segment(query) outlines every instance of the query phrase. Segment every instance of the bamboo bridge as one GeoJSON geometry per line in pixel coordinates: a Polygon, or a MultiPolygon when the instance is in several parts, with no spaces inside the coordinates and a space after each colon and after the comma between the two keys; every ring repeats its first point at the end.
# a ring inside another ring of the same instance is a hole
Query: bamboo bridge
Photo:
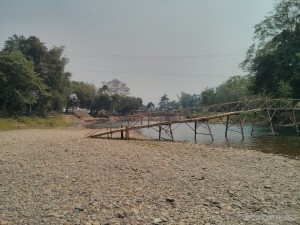
{"type": "Polygon", "coordinates": [[[298,112],[300,112],[300,99],[258,99],[252,100],[232,102],[215,105],[211,105],[200,107],[176,110],[150,111],[138,113],[122,117],[120,119],[118,128],[113,128],[113,123],[109,122],[101,124],[99,128],[86,135],[91,138],[96,138],[103,137],[112,138],[114,133],[120,133],[120,139],[129,139],[129,131],[150,128],[158,132],[158,140],[166,139],[174,141],[173,133],[180,124],[186,124],[193,130],[195,144],[197,141],[197,135],[208,135],[214,140],[212,131],[210,127],[210,123],[223,123],[225,128],[224,133],[226,139],[229,131],[240,133],[242,138],[244,138],[244,123],[251,124],[251,135],[255,134],[258,125],[267,127],[270,134],[275,135],[277,127],[294,127],[296,132],[299,133],[299,123],[297,120],[298,112]],[[200,127],[204,128],[205,132],[198,132],[200,127]],[[163,133],[169,138],[161,138],[163,133]]]}

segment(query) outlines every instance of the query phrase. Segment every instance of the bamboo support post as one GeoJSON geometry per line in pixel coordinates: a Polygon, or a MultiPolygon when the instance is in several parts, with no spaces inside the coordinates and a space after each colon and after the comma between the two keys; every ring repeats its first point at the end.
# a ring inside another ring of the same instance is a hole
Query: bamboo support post
{"type": "Polygon", "coordinates": [[[128,139],[129,139],[129,128],[130,127],[126,126],[125,134],[125,138],[128,139]]]}
{"type": "Polygon", "coordinates": [[[162,130],[161,125],[159,125],[159,140],[161,140],[161,132],[162,130]]]}
{"type": "Polygon", "coordinates": [[[225,137],[227,140],[227,136],[229,125],[229,116],[230,115],[226,116],[226,124],[225,137]]]}

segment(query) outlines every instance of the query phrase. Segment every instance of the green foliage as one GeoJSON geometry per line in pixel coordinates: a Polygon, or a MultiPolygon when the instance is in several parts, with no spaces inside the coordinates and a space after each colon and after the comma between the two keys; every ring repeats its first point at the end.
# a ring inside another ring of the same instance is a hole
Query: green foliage
{"type": "Polygon", "coordinates": [[[121,96],[117,105],[116,110],[119,113],[124,114],[122,115],[128,114],[136,110],[139,110],[142,106],[143,102],[141,98],[137,97],[123,96],[121,96]]]}
{"type": "Polygon", "coordinates": [[[180,105],[184,108],[188,108],[197,107],[199,104],[199,96],[195,94],[192,95],[184,92],[181,92],[181,96],[178,96],[179,101],[180,105]]]}
{"type": "Polygon", "coordinates": [[[261,22],[255,26],[255,39],[257,43],[252,45],[248,50],[246,57],[241,66],[253,76],[253,82],[251,89],[254,94],[262,94],[269,95],[273,97],[287,97],[300,98],[300,59],[298,56],[300,49],[300,19],[299,15],[300,9],[300,0],[282,0],[275,5],[274,11],[261,22]]]}
{"type": "Polygon", "coordinates": [[[102,111],[106,114],[109,112],[111,105],[111,99],[109,95],[107,94],[101,94],[96,96],[91,106],[90,111],[92,115],[97,116],[101,110],[102,111]]]}
{"type": "Polygon", "coordinates": [[[251,83],[251,77],[249,76],[233,76],[231,77],[216,88],[215,95],[216,100],[215,103],[232,102],[248,99],[251,95],[250,90],[249,92],[249,87],[251,83]]]}
{"type": "Polygon", "coordinates": [[[71,88],[70,86],[71,93],[69,97],[69,98],[67,106],[69,108],[74,108],[78,107],[88,109],[92,108],[91,107],[93,102],[96,95],[96,89],[95,85],[87,83],[88,82],[71,81],[71,88]]]}
{"type": "Polygon", "coordinates": [[[254,79],[250,76],[242,76],[236,75],[238,76],[233,76],[231,77],[216,88],[207,88],[201,92],[200,97],[200,105],[207,105],[223,103],[228,102],[233,102],[245,100],[254,97],[249,89],[252,84],[252,79],[254,79]]]}
{"type": "Polygon", "coordinates": [[[96,116],[100,114],[104,115],[113,114],[128,114],[134,111],[142,108],[143,104],[142,99],[138,97],[134,97],[128,96],[130,90],[127,86],[127,84],[123,82],[116,79],[114,79],[108,82],[103,82],[103,86],[99,89],[97,94],[92,104],[90,110],[92,115],[96,116]]]}
{"type": "Polygon", "coordinates": [[[168,108],[168,103],[169,99],[165,93],[161,98],[159,104],[159,108],[164,110],[168,108]]]}
{"type": "Polygon", "coordinates": [[[31,113],[32,107],[36,105],[39,100],[42,96],[46,96],[45,91],[46,86],[44,84],[41,78],[35,73],[34,68],[34,64],[26,59],[21,52],[15,50],[11,52],[0,52],[0,81],[1,79],[0,88],[0,110],[3,115],[11,115],[18,114],[31,113]]]}
{"type": "Polygon", "coordinates": [[[149,102],[146,107],[147,110],[150,110],[155,107],[154,103],[153,102],[149,102]]]}
{"type": "Polygon", "coordinates": [[[200,96],[201,100],[200,104],[203,105],[210,105],[215,103],[216,102],[216,98],[215,95],[216,97],[215,89],[213,88],[209,88],[207,87],[206,89],[201,92],[200,96]]]}
{"type": "MultiPolygon", "coordinates": [[[[42,94],[34,92],[34,104],[30,110],[36,114],[45,114],[54,111],[58,112],[61,111],[68,101],[70,81],[71,74],[64,71],[66,65],[68,61],[67,58],[63,57],[64,47],[54,47],[49,50],[47,48],[37,37],[31,36],[26,39],[24,36],[12,35],[5,43],[3,50],[6,53],[12,53],[16,51],[19,51],[27,61],[33,62],[33,70],[42,82],[44,87],[44,93],[42,94]]],[[[22,105],[18,102],[15,104],[22,108],[22,105]]],[[[24,109],[19,112],[24,115],[24,109]]],[[[3,80],[3,75],[0,75],[0,79],[3,80]]],[[[14,109],[15,112],[20,110],[14,109]]],[[[29,89],[28,93],[31,93],[29,89]]]]}

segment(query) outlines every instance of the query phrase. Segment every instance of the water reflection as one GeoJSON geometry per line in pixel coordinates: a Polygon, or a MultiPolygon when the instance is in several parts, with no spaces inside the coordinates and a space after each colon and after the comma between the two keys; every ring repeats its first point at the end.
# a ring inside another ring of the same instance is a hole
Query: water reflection
{"type": "MultiPolygon", "coordinates": [[[[274,136],[266,134],[269,131],[264,128],[260,128],[256,129],[256,135],[251,137],[251,125],[244,125],[244,140],[242,137],[241,133],[235,132],[228,132],[228,139],[225,138],[225,126],[222,124],[210,124],[213,135],[215,141],[211,142],[211,136],[207,135],[197,135],[197,142],[204,144],[211,144],[217,146],[227,146],[251,149],[261,151],[261,152],[279,154],[290,157],[300,159],[300,135],[296,133],[295,129],[291,128],[281,128],[278,131],[279,134],[274,136]]],[[[182,124],[173,131],[174,139],[178,141],[183,141],[194,142],[194,132],[187,124],[182,124]]],[[[141,129],[142,134],[154,138],[158,138],[158,132],[152,129],[141,129]]],[[[198,129],[198,132],[209,133],[206,129],[202,127],[198,129]]],[[[162,133],[162,138],[167,138],[166,134],[162,133]]],[[[238,129],[234,130],[238,132],[238,129]]]]}

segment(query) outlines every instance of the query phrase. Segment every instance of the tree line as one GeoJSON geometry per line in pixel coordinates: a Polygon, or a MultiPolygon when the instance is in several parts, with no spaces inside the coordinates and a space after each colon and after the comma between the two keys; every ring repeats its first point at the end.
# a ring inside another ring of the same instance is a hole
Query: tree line
{"type": "MultiPolygon", "coordinates": [[[[44,43],[34,36],[27,37],[14,35],[5,42],[4,47],[0,52],[0,115],[8,116],[15,115],[43,115],[55,112],[61,112],[65,107],[67,111],[78,107],[88,109],[92,115],[106,114],[125,114],[137,110],[152,110],[155,106],[152,101],[144,106],[141,98],[130,96],[130,90],[126,83],[115,79],[102,83],[102,87],[97,90],[94,84],[71,80],[71,73],[64,71],[68,60],[64,55],[64,47],[55,47],[48,49],[44,43]]],[[[173,109],[184,108],[242,100],[259,97],[268,98],[300,98],[300,0],[282,0],[274,3],[274,10],[262,21],[254,26],[254,44],[250,46],[241,67],[249,75],[243,76],[233,76],[214,89],[208,87],[199,94],[180,93],[177,100],[170,101],[166,93],[160,98],[158,108],[163,109],[173,109]]]]}
{"type": "Polygon", "coordinates": [[[245,76],[234,76],[215,88],[207,88],[199,94],[188,94],[183,92],[178,98],[178,102],[170,101],[169,103],[167,95],[162,96],[159,104],[160,108],[189,107],[199,106],[209,104],[215,104],[252,98],[289,98],[300,99],[300,0],[283,0],[275,2],[273,10],[259,23],[254,26],[254,43],[249,48],[243,61],[240,66],[249,75],[245,76]]]}
{"type": "Polygon", "coordinates": [[[97,91],[95,85],[84,82],[76,81],[71,81],[71,73],[65,71],[65,67],[69,60],[64,55],[64,47],[55,47],[48,49],[45,44],[39,38],[32,36],[26,38],[23,36],[14,35],[5,42],[4,48],[0,52],[0,115],[4,116],[27,115],[44,115],[58,112],[62,112],[64,108],[68,109],[81,108],[89,109],[92,114],[96,115],[100,112],[125,114],[131,111],[140,109],[142,105],[142,98],[129,96],[130,90],[125,83],[115,79],[103,83],[103,87],[97,91]]]}

